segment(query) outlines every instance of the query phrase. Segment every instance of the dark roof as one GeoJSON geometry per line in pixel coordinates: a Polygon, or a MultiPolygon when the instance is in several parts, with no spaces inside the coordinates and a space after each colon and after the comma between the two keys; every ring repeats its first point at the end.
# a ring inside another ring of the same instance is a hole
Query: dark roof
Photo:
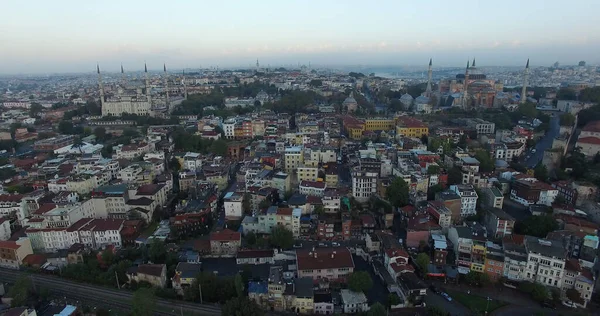
{"type": "Polygon", "coordinates": [[[336,248],[319,248],[312,251],[309,249],[302,249],[296,251],[297,264],[298,270],[332,269],[337,268],[354,268],[354,264],[352,256],[348,248],[342,247],[336,248]]]}
{"type": "Polygon", "coordinates": [[[166,184],[147,184],[139,187],[136,193],[136,195],[154,195],[160,191],[165,185],[166,184]]]}
{"type": "Polygon", "coordinates": [[[237,258],[266,258],[273,257],[274,253],[273,249],[270,249],[266,250],[239,250],[237,254],[237,258]]]}
{"type": "Polygon", "coordinates": [[[311,277],[304,277],[296,279],[295,283],[296,291],[296,297],[305,298],[312,298],[314,294],[314,285],[313,281],[311,277]]]}
{"type": "Polygon", "coordinates": [[[197,264],[184,262],[180,262],[179,264],[178,262],[176,269],[175,268],[176,273],[180,273],[180,277],[185,278],[189,278],[196,277],[201,271],[201,264],[197,264]]]}
{"type": "Polygon", "coordinates": [[[142,264],[137,267],[136,273],[138,274],[142,274],[156,276],[161,276],[162,272],[162,271],[165,266],[164,264],[142,264]]]}
{"type": "Polygon", "coordinates": [[[127,201],[127,205],[149,206],[155,201],[151,199],[146,197],[140,197],[142,198],[132,199],[131,199],[127,201]]]}
{"type": "Polygon", "coordinates": [[[295,193],[288,199],[288,205],[302,205],[306,204],[306,196],[301,194],[295,193]]]}
{"type": "Polygon", "coordinates": [[[332,298],[331,293],[314,293],[313,298],[314,303],[332,303],[332,298]]]}

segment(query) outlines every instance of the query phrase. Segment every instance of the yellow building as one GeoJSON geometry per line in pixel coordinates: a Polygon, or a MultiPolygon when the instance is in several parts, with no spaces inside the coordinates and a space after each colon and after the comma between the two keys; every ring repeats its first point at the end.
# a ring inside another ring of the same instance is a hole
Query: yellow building
{"type": "Polygon", "coordinates": [[[308,277],[300,278],[295,280],[295,291],[292,303],[292,310],[297,313],[302,314],[312,314],[314,310],[314,297],[313,282],[312,278],[308,277]]]}
{"type": "Polygon", "coordinates": [[[424,135],[428,135],[429,133],[428,127],[421,121],[410,117],[401,117],[398,119],[398,123],[396,127],[396,135],[400,136],[400,135],[408,137],[414,137],[419,138],[424,135]]]}
{"type": "Polygon", "coordinates": [[[306,166],[306,165],[297,168],[297,177],[299,182],[304,181],[317,181],[318,175],[318,167],[314,166],[306,166]]]}
{"type": "Polygon", "coordinates": [[[366,119],[364,124],[366,132],[367,131],[377,131],[381,130],[386,131],[390,131],[394,130],[395,125],[395,121],[393,119],[383,118],[373,118],[369,119],[366,119]]]}
{"type": "Polygon", "coordinates": [[[347,128],[347,132],[350,138],[355,140],[359,140],[363,137],[362,136],[364,129],[364,125],[359,126],[361,127],[356,126],[347,128]]]}

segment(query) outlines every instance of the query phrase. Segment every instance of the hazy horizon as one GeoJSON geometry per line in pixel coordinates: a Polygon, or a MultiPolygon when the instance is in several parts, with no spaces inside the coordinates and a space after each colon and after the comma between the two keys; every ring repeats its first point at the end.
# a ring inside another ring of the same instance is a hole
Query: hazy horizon
{"type": "Polygon", "coordinates": [[[600,1],[585,0],[573,1],[566,5],[556,0],[506,1],[499,5],[493,2],[455,1],[449,9],[446,1],[436,0],[425,3],[404,3],[400,1],[384,1],[367,5],[362,1],[286,1],[266,0],[246,3],[173,1],[166,3],[154,0],[110,1],[86,3],[65,0],[57,2],[35,1],[14,1],[4,4],[0,16],[0,42],[4,43],[0,55],[0,74],[86,73],[94,71],[97,62],[107,72],[118,71],[122,63],[126,71],[140,71],[146,61],[150,70],[160,70],[165,62],[170,69],[210,67],[231,68],[253,68],[258,58],[261,67],[275,67],[298,64],[329,67],[392,66],[413,67],[426,64],[433,57],[435,67],[463,67],[468,59],[476,57],[478,66],[522,66],[529,57],[533,66],[549,66],[557,61],[563,64],[576,64],[580,59],[594,65],[600,61],[596,53],[600,50],[600,35],[596,31],[595,13],[600,9],[600,1]]]}

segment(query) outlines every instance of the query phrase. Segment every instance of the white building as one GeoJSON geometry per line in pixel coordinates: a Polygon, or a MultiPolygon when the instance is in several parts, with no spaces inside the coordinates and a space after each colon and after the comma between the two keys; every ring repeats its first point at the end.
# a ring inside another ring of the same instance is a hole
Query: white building
{"type": "Polygon", "coordinates": [[[223,123],[223,129],[225,138],[229,139],[233,139],[235,135],[235,128],[236,120],[234,119],[229,119],[224,122],[223,123]]]}
{"type": "Polygon", "coordinates": [[[377,192],[377,186],[378,174],[374,172],[352,172],[352,193],[355,198],[360,202],[367,201],[371,196],[377,192]]]}
{"type": "Polygon", "coordinates": [[[302,181],[299,186],[299,190],[300,194],[314,196],[323,197],[326,187],[326,183],[324,182],[310,181],[302,181]]]}
{"type": "Polygon", "coordinates": [[[196,171],[200,171],[203,163],[202,156],[201,154],[192,152],[188,152],[183,156],[184,164],[183,166],[182,166],[184,170],[188,170],[196,172],[196,171]]]}
{"type": "Polygon", "coordinates": [[[467,216],[472,215],[477,213],[476,207],[478,196],[473,186],[471,185],[452,185],[449,189],[457,194],[461,197],[461,216],[467,216]]]}
{"type": "Polygon", "coordinates": [[[360,292],[354,292],[348,289],[341,289],[340,292],[343,313],[348,314],[365,312],[369,310],[368,302],[366,297],[364,293],[360,292]]]}
{"type": "Polygon", "coordinates": [[[525,236],[525,244],[528,254],[527,266],[525,270],[525,280],[542,284],[548,286],[562,288],[562,281],[564,276],[564,272],[566,255],[566,250],[561,242],[553,241],[530,236],[525,236]]]}
{"type": "Polygon", "coordinates": [[[0,241],[5,241],[11,238],[11,231],[10,224],[9,220],[6,218],[0,218],[0,241]]]}
{"type": "Polygon", "coordinates": [[[243,213],[242,206],[243,196],[236,193],[230,192],[225,195],[224,200],[224,204],[225,214],[226,218],[241,218],[243,213]]]}

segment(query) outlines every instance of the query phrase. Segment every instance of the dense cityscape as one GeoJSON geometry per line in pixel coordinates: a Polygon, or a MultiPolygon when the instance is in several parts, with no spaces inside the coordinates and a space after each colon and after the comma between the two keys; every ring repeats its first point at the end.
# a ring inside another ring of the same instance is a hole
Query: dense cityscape
{"type": "Polygon", "coordinates": [[[600,302],[597,296],[600,158],[600,71],[582,61],[577,65],[531,66],[527,59],[520,70],[487,72],[472,58],[463,70],[436,69],[434,60],[424,61],[425,76],[382,76],[309,67],[265,68],[257,61],[253,69],[196,69],[151,71],[146,64],[135,72],[104,73],[98,64],[94,75],[8,76],[0,79],[2,113],[1,136],[0,255],[4,315],[247,315],[280,314],[449,315],[488,314],[548,315],[578,311],[593,313],[600,302]]]}
{"type": "Polygon", "coordinates": [[[401,316],[600,316],[600,37],[596,33],[600,1],[440,1],[211,1],[28,1],[3,1],[0,12],[0,296],[0,316],[277,316],[296,315],[401,316]]]}

